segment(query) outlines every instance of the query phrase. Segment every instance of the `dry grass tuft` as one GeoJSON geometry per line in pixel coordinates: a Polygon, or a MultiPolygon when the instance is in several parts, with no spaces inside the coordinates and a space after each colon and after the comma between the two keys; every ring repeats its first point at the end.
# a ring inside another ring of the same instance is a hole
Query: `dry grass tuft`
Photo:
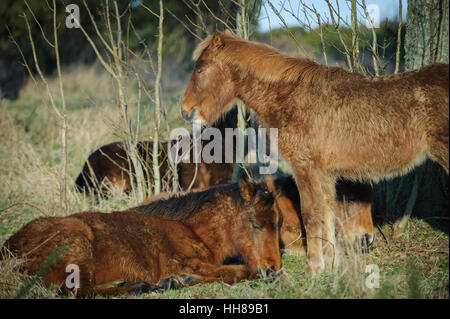
{"type": "MultiPolygon", "coordinates": [[[[22,272],[21,267],[24,261],[25,260],[14,257],[10,252],[3,249],[0,253],[0,273],[2,274],[0,277],[0,298],[13,298],[17,294],[24,283],[32,279],[32,277],[22,272]]],[[[44,288],[41,283],[38,283],[32,287],[28,293],[27,298],[57,298],[57,290],[54,288],[44,288]]]]}

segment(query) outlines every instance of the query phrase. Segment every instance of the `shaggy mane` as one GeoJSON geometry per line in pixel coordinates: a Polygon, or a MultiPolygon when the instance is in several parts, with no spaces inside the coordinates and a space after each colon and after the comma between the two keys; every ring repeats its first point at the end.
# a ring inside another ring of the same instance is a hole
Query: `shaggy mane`
{"type": "MultiPolygon", "coordinates": [[[[324,66],[305,58],[297,58],[289,56],[265,44],[251,41],[247,41],[232,35],[220,32],[219,35],[224,42],[224,46],[218,49],[217,56],[221,61],[232,65],[244,72],[250,73],[262,81],[271,83],[281,81],[290,83],[300,81],[308,83],[313,83],[317,81],[328,81],[337,79],[346,78],[350,75],[357,77],[362,77],[362,75],[349,72],[341,68],[324,66]]],[[[209,36],[198,45],[193,55],[194,60],[198,60],[204,51],[206,51],[214,36],[209,36]]]]}
{"type": "Polygon", "coordinates": [[[198,60],[200,56],[203,52],[209,45],[212,38],[212,36],[210,35],[201,42],[194,51],[193,54],[192,58],[194,61],[198,60]]]}
{"type": "Polygon", "coordinates": [[[195,191],[184,194],[175,194],[166,199],[164,198],[158,199],[148,204],[136,207],[133,210],[143,213],[162,217],[173,220],[181,221],[188,218],[204,207],[211,206],[215,204],[219,194],[227,195],[231,197],[234,204],[239,206],[243,205],[243,200],[240,195],[238,183],[218,185],[202,191],[195,191]]]}

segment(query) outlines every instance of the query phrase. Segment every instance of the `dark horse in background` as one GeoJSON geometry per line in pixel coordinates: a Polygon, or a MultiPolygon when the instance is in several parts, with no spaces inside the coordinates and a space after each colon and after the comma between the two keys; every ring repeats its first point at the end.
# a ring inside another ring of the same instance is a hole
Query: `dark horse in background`
{"type": "Polygon", "coordinates": [[[47,286],[51,284],[61,288],[62,292],[66,291],[65,281],[67,276],[66,268],[70,263],[79,266],[80,282],[79,292],[81,296],[135,294],[157,290],[193,285],[197,283],[221,281],[230,284],[246,279],[272,276],[282,267],[279,243],[279,217],[274,207],[275,195],[273,180],[269,177],[265,181],[254,183],[243,179],[239,183],[215,186],[207,190],[174,196],[166,200],[158,200],[147,205],[125,211],[108,213],[83,212],[64,217],[53,217],[39,218],[27,224],[5,242],[4,246],[17,256],[24,259],[24,270],[33,276],[53,253],[62,247],[68,247],[42,277],[43,283],[47,286]],[[243,257],[244,265],[222,265],[224,260],[237,254],[243,257]]]}
{"type": "Polygon", "coordinates": [[[424,161],[427,157],[440,164],[449,173],[449,64],[434,64],[418,70],[381,77],[366,76],[336,67],[323,66],[307,59],[288,56],[266,45],[241,39],[228,32],[217,32],[200,43],[194,55],[196,63],[181,104],[182,114],[186,120],[198,119],[211,125],[220,114],[224,113],[235,99],[240,99],[268,128],[278,128],[278,142],[279,152],[292,169],[301,198],[301,209],[307,237],[307,270],[313,274],[337,264],[335,249],[335,181],[341,177],[359,181],[375,181],[405,174],[424,161]]]}
{"type": "MultiPolygon", "coordinates": [[[[77,190],[102,195],[107,195],[109,188],[114,188],[127,193],[131,191],[132,187],[129,174],[129,163],[125,147],[122,142],[115,142],[102,146],[90,154],[75,182],[77,190]]],[[[192,183],[192,189],[203,189],[214,185],[231,183],[234,165],[234,163],[226,163],[223,159],[222,163],[208,163],[202,162],[197,164],[180,162],[177,166],[177,171],[181,190],[187,190],[192,183]]],[[[152,160],[153,142],[149,141],[140,141],[137,145],[138,152],[143,162],[149,169],[144,171],[144,176],[147,181],[152,178],[146,173],[152,170],[152,160]]],[[[214,124],[214,128],[218,128],[223,136],[225,135],[225,128],[237,128],[237,108],[235,107],[231,110],[214,124]]],[[[159,157],[160,169],[160,175],[162,178],[170,173],[168,154],[169,141],[162,142],[161,153],[159,157]]],[[[202,140],[202,144],[209,143],[209,141],[202,140]]],[[[192,159],[193,150],[191,149],[190,155],[192,159]]],[[[134,176],[133,167],[131,171],[134,176]]],[[[222,154],[226,154],[223,150],[222,154]]]]}

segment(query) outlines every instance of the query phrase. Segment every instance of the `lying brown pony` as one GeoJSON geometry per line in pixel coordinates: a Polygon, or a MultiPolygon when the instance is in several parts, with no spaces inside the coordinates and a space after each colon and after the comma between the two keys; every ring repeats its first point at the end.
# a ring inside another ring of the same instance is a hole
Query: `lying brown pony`
{"type": "Polygon", "coordinates": [[[68,247],[42,278],[44,284],[60,286],[65,292],[66,268],[70,263],[79,266],[80,283],[79,292],[81,296],[129,294],[137,294],[157,289],[177,288],[202,282],[222,281],[231,284],[241,280],[270,275],[281,268],[278,225],[278,215],[274,210],[273,181],[269,177],[266,182],[253,183],[243,180],[239,183],[212,187],[206,190],[172,197],[167,200],[160,200],[140,208],[141,213],[133,210],[112,213],[84,212],[65,217],[38,218],[25,226],[3,244],[18,257],[25,257],[24,269],[30,274],[35,274],[53,252],[64,246],[68,247]],[[223,265],[222,260],[237,253],[243,256],[245,265],[223,265]]]}
{"type": "MultiPolygon", "coordinates": [[[[114,189],[118,189],[124,192],[128,192],[132,189],[129,176],[129,162],[127,156],[126,150],[122,142],[114,142],[102,146],[90,154],[75,182],[77,190],[95,194],[99,193],[102,195],[107,195],[107,186],[103,183],[108,181],[114,189]]],[[[179,184],[182,190],[187,190],[194,178],[192,189],[203,189],[213,185],[231,183],[234,163],[206,163],[202,161],[198,165],[196,174],[196,163],[179,163],[177,167],[179,180],[179,184]]],[[[226,128],[237,128],[237,108],[233,107],[224,117],[219,119],[213,127],[220,129],[223,137],[226,128]]],[[[140,156],[144,163],[149,165],[151,172],[152,162],[153,141],[140,141],[137,145],[137,149],[140,156]]],[[[161,144],[161,154],[159,157],[160,165],[160,174],[162,177],[169,173],[170,169],[167,156],[168,142],[166,141],[161,144]]],[[[150,179],[144,170],[145,180],[150,179]]],[[[209,141],[202,141],[202,143],[209,143],[209,141]]],[[[131,170],[134,175],[134,168],[131,170]]]]}
{"type": "MultiPolygon", "coordinates": [[[[373,190],[370,184],[357,183],[345,180],[338,180],[336,186],[337,194],[336,231],[339,235],[347,244],[352,245],[359,241],[364,249],[372,244],[375,236],[372,218],[372,210],[373,190]]],[[[290,250],[298,252],[301,254],[306,254],[306,237],[301,212],[299,194],[293,176],[282,176],[275,179],[276,199],[276,206],[281,220],[280,237],[280,248],[284,250],[290,250]]],[[[134,209],[142,211],[140,207],[162,199],[167,199],[173,196],[179,196],[166,193],[162,193],[148,198],[134,209]]]]}

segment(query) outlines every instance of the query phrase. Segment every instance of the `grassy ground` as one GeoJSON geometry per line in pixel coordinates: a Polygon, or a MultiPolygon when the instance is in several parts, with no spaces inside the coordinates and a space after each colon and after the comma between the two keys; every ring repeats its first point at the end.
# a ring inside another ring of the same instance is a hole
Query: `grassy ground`
{"type": "MultiPolygon", "coordinates": [[[[344,259],[336,273],[326,273],[317,278],[313,278],[306,274],[304,257],[289,255],[283,257],[283,274],[271,283],[262,281],[244,282],[231,286],[223,284],[207,284],[159,294],[147,294],[141,298],[408,298],[449,298],[449,252],[448,219],[427,221],[412,218],[403,236],[393,238],[390,225],[381,225],[386,239],[378,231],[373,249],[367,254],[354,254],[344,259]],[[368,288],[365,283],[370,273],[365,272],[367,265],[378,265],[380,276],[380,288],[368,288]]],[[[47,106],[43,87],[29,82],[22,91],[18,101],[0,101],[0,245],[10,236],[28,222],[38,217],[63,215],[59,200],[59,160],[61,151],[58,126],[52,110],[47,106]]],[[[89,153],[103,144],[119,139],[114,135],[114,125],[118,120],[119,112],[111,95],[112,81],[95,67],[78,67],[65,74],[65,91],[68,108],[69,131],[68,136],[68,174],[70,189],[68,200],[71,211],[99,211],[108,212],[129,207],[137,202],[133,198],[117,193],[108,200],[95,201],[81,196],[72,190],[72,184],[89,153]]],[[[15,258],[7,258],[0,262],[0,297],[14,296],[29,278],[19,272],[21,261],[15,258]]],[[[183,125],[178,110],[179,86],[172,83],[173,89],[166,101],[168,108],[166,119],[171,127],[183,125]]],[[[27,296],[37,298],[55,297],[55,291],[36,284],[27,296]]],[[[151,108],[141,111],[141,123],[151,123],[151,108]]],[[[152,126],[142,124],[141,135],[146,139],[152,126]]],[[[49,83],[56,93],[58,83],[52,78],[49,83]]],[[[136,112],[130,107],[130,111],[134,117],[136,112]]]]}

